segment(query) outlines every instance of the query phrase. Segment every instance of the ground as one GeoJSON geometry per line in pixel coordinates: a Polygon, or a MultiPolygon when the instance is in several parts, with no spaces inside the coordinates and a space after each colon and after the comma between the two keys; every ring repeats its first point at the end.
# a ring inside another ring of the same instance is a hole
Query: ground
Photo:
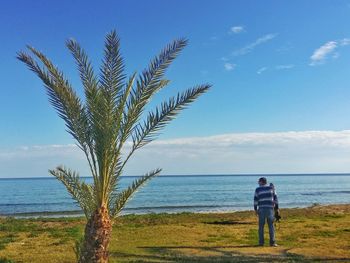
{"type": "MultiPolygon", "coordinates": [[[[346,205],[316,206],[307,208],[295,209],[281,209],[282,221],[277,224],[277,241],[280,247],[257,247],[257,219],[252,211],[229,213],[195,214],[191,213],[169,214],[130,215],[121,217],[115,221],[110,249],[111,257],[109,262],[321,262],[350,262],[350,204],[346,205]]],[[[75,262],[75,241],[81,238],[85,222],[84,218],[30,219],[0,218],[0,263],[19,262],[44,262],[48,263],[61,262],[75,262]]]]}

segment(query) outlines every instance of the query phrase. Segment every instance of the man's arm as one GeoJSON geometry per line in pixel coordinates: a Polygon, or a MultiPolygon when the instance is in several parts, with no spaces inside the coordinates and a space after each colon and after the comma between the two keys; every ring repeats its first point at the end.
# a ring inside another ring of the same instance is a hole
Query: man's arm
{"type": "Polygon", "coordinates": [[[275,209],[279,209],[278,199],[277,195],[275,191],[273,191],[273,195],[274,205],[275,209]]]}
{"type": "Polygon", "coordinates": [[[258,195],[256,190],[255,189],[254,200],[254,209],[257,213],[258,199],[258,195]]]}

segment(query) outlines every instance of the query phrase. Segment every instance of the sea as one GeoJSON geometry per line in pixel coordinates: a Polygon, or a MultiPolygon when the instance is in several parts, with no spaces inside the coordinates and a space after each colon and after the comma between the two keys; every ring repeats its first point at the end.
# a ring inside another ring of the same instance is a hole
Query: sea
{"type": "MultiPolygon", "coordinates": [[[[185,175],[181,176],[160,176],[152,180],[135,194],[125,207],[122,214],[167,213],[190,212],[229,212],[253,209],[253,197],[259,175],[185,175]]],[[[0,179],[0,215],[5,216],[29,217],[36,216],[63,216],[82,215],[81,210],[77,204],[69,195],[61,183],[53,178],[34,178],[0,179]]],[[[281,208],[307,207],[312,205],[345,204],[350,204],[350,174],[277,175],[264,175],[270,184],[272,182],[275,186],[281,208]]],[[[123,176],[120,181],[120,189],[124,188],[139,177],[131,176],[123,176]]],[[[91,182],[92,178],[85,178],[86,182],[91,182]]]]}

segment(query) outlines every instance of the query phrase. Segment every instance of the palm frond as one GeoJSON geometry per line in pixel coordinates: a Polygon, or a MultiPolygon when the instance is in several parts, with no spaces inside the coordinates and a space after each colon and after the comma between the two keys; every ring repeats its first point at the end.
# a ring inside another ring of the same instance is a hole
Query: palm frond
{"type": "Polygon", "coordinates": [[[152,60],[148,68],[149,69],[144,70],[137,83],[137,87],[139,92],[140,97],[149,98],[155,93],[163,86],[159,84],[162,80],[166,70],[178,55],[187,44],[189,42],[185,39],[178,39],[169,44],[161,51],[159,55],[152,60]]]}
{"type": "MultiPolygon", "coordinates": [[[[82,81],[85,88],[86,101],[88,112],[89,121],[94,149],[93,155],[94,167],[99,170],[98,174],[110,174],[104,170],[109,168],[109,164],[112,163],[113,151],[113,144],[118,134],[117,123],[113,116],[117,98],[120,92],[124,77],[123,72],[124,68],[123,61],[120,54],[119,47],[119,40],[115,31],[113,31],[106,36],[105,47],[105,55],[101,69],[100,81],[95,77],[92,66],[87,57],[86,53],[82,50],[77,42],[73,40],[68,40],[67,45],[76,60],[82,81]]],[[[106,192],[106,185],[108,185],[108,178],[101,177],[98,181],[98,186],[101,190],[100,192],[106,192]]]]}
{"type": "Polygon", "coordinates": [[[136,84],[136,89],[131,92],[130,98],[127,104],[125,118],[122,133],[125,134],[125,138],[128,138],[132,129],[137,122],[141,116],[144,110],[145,106],[149,101],[154,94],[167,85],[169,81],[163,79],[166,70],[186,45],[188,41],[185,39],[180,39],[174,41],[170,44],[165,47],[157,57],[152,60],[148,68],[149,69],[144,70],[142,74],[139,78],[136,84]]]}
{"type": "Polygon", "coordinates": [[[179,114],[181,110],[185,109],[189,104],[193,102],[201,95],[208,91],[211,85],[202,85],[194,88],[189,89],[182,93],[180,93],[175,97],[171,98],[166,102],[162,103],[160,107],[156,108],[156,110],[152,112],[149,112],[147,117],[143,124],[138,123],[135,127],[132,132],[132,139],[133,143],[132,147],[130,151],[120,166],[118,166],[115,172],[116,176],[120,176],[124,167],[134,152],[138,149],[154,140],[158,134],[161,129],[162,129],[172,120],[179,114]]]}
{"type": "Polygon", "coordinates": [[[138,179],[133,182],[129,187],[118,194],[117,194],[110,210],[111,214],[112,217],[116,217],[124,207],[126,204],[130,199],[137,191],[141,187],[151,179],[158,175],[161,171],[161,169],[157,169],[155,170],[150,172],[138,179]]]}
{"type": "Polygon", "coordinates": [[[120,99],[118,102],[117,107],[115,113],[115,120],[117,124],[118,122],[118,132],[119,138],[117,139],[123,140],[123,135],[126,135],[124,134],[120,134],[121,131],[120,130],[122,124],[124,120],[123,115],[124,117],[125,112],[126,111],[124,111],[127,104],[128,100],[131,95],[134,84],[136,77],[136,73],[134,73],[129,79],[127,83],[120,99]]]}
{"type": "Polygon", "coordinates": [[[91,138],[89,135],[89,126],[88,117],[84,107],[82,105],[80,100],[61,71],[56,67],[53,64],[44,54],[32,47],[28,46],[28,48],[42,63],[45,67],[42,67],[28,54],[24,52],[20,52],[17,54],[17,58],[28,66],[28,68],[34,72],[43,82],[49,97],[49,100],[58,114],[64,121],[66,125],[68,133],[77,141],[77,145],[82,149],[86,157],[90,167],[90,169],[95,180],[97,177],[97,171],[95,166],[94,155],[91,143],[91,138]]]}
{"type": "Polygon", "coordinates": [[[96,76],[93,69],[92,65],[87,56],[85,52],[75,40],[69,39],[66,43],[67,47],[71,52],[76,62],[80,76],[82,82],[84,87],[86,99],[87,109],[87,114],[88,112],[90,122],[93,122],[94,119],[100,119],[99,104],[99,81],[96,76]]]}
{"type": "Polygon", "coordinates": [[[94,108],[92,111],[91,118],[92,133],[94,141],[95,151],[97,161],[99,170],[100,178],[99,182],[100,186],[101,200],[108,198],[108,193],[111,171],[111,165],[114,161],[115,145],[119,132],[119,124],[115,118],[115,113],[117,110],[119,101],[123,94],[125,83],[124,84],[125,75],[123,74],[124,68],[124,63],[120,53],[120,42],[115,30],[106,35],[104,57],[102,62],[98,92],[94,102],[94,108]]]}
{"type": "MultiPolygon", "coordinates": [[[[102,64],[100,78],[101,85],[104,90],[106,94],[106,99],[112,102],[116,102],[118,98],[121,94],[124,83],[125,76],[123,72],[124,72],[124,62],[120,52],[120,40],[115,30],[106,35],[104,54],[104,58],[102,64]]],[[[115,103],[111,104],[115,106],[115,103]]]]}
{"type": "Polygon", "coordinates": [[[80,76],[82,82],[84,87],[86,99],[86,109],[85,111],[88,118],[89,123],[85,132],[87,135],[87,142],[89,147],[89,151],[91,156],[94,173],[97,174],[98,164],[97,166],[96,157],[94,151],[94,146],[91,123],[93,119],[99,118],[98,108],[96,103],[98,94],[98,87],[99,83],[93,69],[91,62],[90,62],[86,53],[74,39],[70,39],[66,41],[66,45],[71,52],[76,62],[80,76]]]}
{"type": "Polygon", "coordinates": [[[85,90],[87,93],[86,95],[88,98],[90,93],[95,93],[92,91],[97,89],[99,83],[97,78],[95,75],[91,62],[90,62],[86,53],[81,47],[78,42],[73,39],[70,39],[66,41],[66,45],[67,47],[71,52],[76,62],[80,76],[82,82],[85,90]]]}
{"type": "Polygon", "coordinates": [[[78,173],[66,168],[62,166],[60,166],[53,170],[49,170],[49,172],[65,185],[68,192],[78,203],[84,212],[85,215],[88,219],[96,208],[96,205],[94,197],[94,190],[92,186],[82,181],[81,180],[78,173]]]}
{"type": "Polygon", "coordinates": [[[58,113],[58,114],[65,122],[69,133],[77,140],[80,145],[84,148],[86,141],[85,133],[84,132],[87,125],[87,120],[86,115],[79,99],[71,87],[69,83],[64,77],[62,73],[40,52],[31,47],[28,47],[41,61],[44,65],[45,69],[40,67],[39,65],[31,56],[24,52],[19,52],[17,58],[26,64],[29,68],[31,70],[37,74],[40,79],[44,82],[51,103],[58,113]]]}
{"type": "MultiPolygon", "coordinates": [[[[124,142],[125,141],[123,136],[126,134],[120,134],[120,128],[122,124],[124,111],[124,108],[126,104],[134,83],[136,77],[136,73],[134,73],[129,79],[124,89],[116,109],[114,118],[117,125],[117,134],[113,137],[114,141],[112,144],[113,145],[111,153],[111,156],[113,156],[112,160],[110,163],[110,171],[113,171],[113,175],[116,169],[120,164],[121,156],[120,154],[122,142],[124,142]]],[[[112,175],[110,179],[109,177],[110,189],[114,189],[117,182],[117,178],[114,178],[116,177],[112,175]]]]}
{"type": "Polygon", "coordinates": [[[158,133],[163,128],[180,113],[180,111],[186,108],[190,104],[195,101],[198,97],[208,91],[211,85],[203,85],[190,89],[189,89],[175,97],[170,98],[167,102],[162,103],[160,107],[157,107],[154,112],[149,112],[147,118],[143,124],[138,124],[133,131],[132,137],[133,143],[132,151],[141,147],[154,140],[158,133]]]}

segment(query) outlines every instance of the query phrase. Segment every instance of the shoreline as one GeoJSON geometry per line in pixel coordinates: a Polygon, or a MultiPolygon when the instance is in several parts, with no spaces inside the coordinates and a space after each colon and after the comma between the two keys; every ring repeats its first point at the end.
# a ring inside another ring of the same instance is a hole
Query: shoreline
{"type": "MultiPolygon", "coordinates": [[[[0,218],[8,218],[25,219],[48,218],[77,218],[84,217],[83,211],[79,210],[69,210],[65,211],[50,211],[28,212],[24,212],[4,214],[0,214],[0,218]]],[[[154,212],[144,212],[134,213],[130,212],[130,213],[124,212],[119,216],[126,216],[130,215],[134,216],[151,215],[163,215],[163,214],[167,215],[186,214],[229,214],[243,212],[252,212],[254,208],[250,209],[246,209],[244,208],[240,210],[218,210],[212,211],[214,210],[192,211],[176,211],[154,212]]],[[[316,203],[308,205],[303,206],[291,207],[285,207],[280,208],[281,211],[286,210],[300,209],[304,209],[318,207],[346,206],[350,204],[350,202],[338,203],[326,204],[316,203]]]]}

